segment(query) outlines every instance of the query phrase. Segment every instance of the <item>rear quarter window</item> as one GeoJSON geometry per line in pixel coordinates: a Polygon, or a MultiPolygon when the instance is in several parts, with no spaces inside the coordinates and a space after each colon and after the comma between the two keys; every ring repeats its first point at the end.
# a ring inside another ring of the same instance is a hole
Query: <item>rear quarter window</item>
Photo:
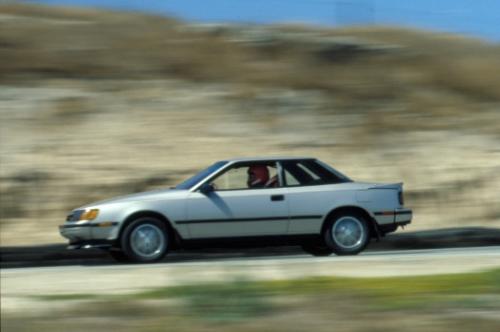
{"type": "Polygon", "coordinates": [[[296,161],[286,161],[282,162],[285,181],[287,186],[304,186],[317,185],[332,184],[348,182],[348,180],[339,176],[320,164],[315,160],[298,160],[296,161]]]}

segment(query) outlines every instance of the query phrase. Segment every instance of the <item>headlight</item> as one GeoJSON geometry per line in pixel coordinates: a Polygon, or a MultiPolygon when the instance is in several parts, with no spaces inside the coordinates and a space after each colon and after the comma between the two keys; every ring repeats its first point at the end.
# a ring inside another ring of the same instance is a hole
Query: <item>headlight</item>
{"type": "Polygon", "coordinates": [[[90,209],[92,210],[87,210],[80,215],[79,220],[93,220],[97,217],[99,213],[99,209],[90,209]]]}

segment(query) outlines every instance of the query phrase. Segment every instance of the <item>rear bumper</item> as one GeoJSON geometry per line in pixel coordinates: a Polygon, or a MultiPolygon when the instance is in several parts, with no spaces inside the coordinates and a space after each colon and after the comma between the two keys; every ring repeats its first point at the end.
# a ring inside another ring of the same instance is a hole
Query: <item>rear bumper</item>
{"type": "Polygon", "coordinates": [[[398,224],[399,225],[406,225],[411,223],[412,217],[412,210],[410,209],[396,209],[394,213],[394,223],[398,224]]]}
{"type": "Polygon", "coordinates": [[[412,209],[397,209],[395,210],[374,212],[375,218],[378,224],[390,224],[394,223],[400,225],[405,225],[411,223],[412,217],[412,209]]]}
{"type": "Polygon", "coordinates": [[[375,212],[375,218],[377,222],[378,227],[382,234],[390,233],[396,231],[398,227],[407,225],[411,223],[412,219],[412,209],[397,209],[392,211],[383,211],[375,212]]]}

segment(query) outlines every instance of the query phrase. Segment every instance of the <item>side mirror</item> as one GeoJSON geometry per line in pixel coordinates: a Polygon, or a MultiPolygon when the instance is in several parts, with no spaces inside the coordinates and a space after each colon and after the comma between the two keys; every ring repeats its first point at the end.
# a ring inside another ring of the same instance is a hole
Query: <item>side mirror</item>
{"type": "Polygon", "coordinates": [[[204,183],[199,189],[202,194],[207,195],[211,192],[213,192],[214,191],[214,187],[210,184],[208,183],[204,183]]]}

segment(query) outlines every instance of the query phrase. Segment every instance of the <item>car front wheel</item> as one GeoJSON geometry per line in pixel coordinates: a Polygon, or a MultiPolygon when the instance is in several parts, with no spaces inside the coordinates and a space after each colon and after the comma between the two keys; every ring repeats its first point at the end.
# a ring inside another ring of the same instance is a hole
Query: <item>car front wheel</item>
{"type": "Polygon", "coordinates": [[[125,227],[121,239],[121,249],[124,255],[129,261],[141,263],[155,262],[163,258],[167,253],[169,246],[168,229],[163,221],[149,217],[143,217],[135,220],[125,227]]]}
{"type": "Polygon", "coordinates": [[[368,224],[365,218],[361,214],[355,213],[351,213],[347,214],[339,215],[331,219],[328,223],[324,233],[324,239],[327,246],[337,255],[355,255],[362,251],[366,246],[370,239],[368,224]]]}

